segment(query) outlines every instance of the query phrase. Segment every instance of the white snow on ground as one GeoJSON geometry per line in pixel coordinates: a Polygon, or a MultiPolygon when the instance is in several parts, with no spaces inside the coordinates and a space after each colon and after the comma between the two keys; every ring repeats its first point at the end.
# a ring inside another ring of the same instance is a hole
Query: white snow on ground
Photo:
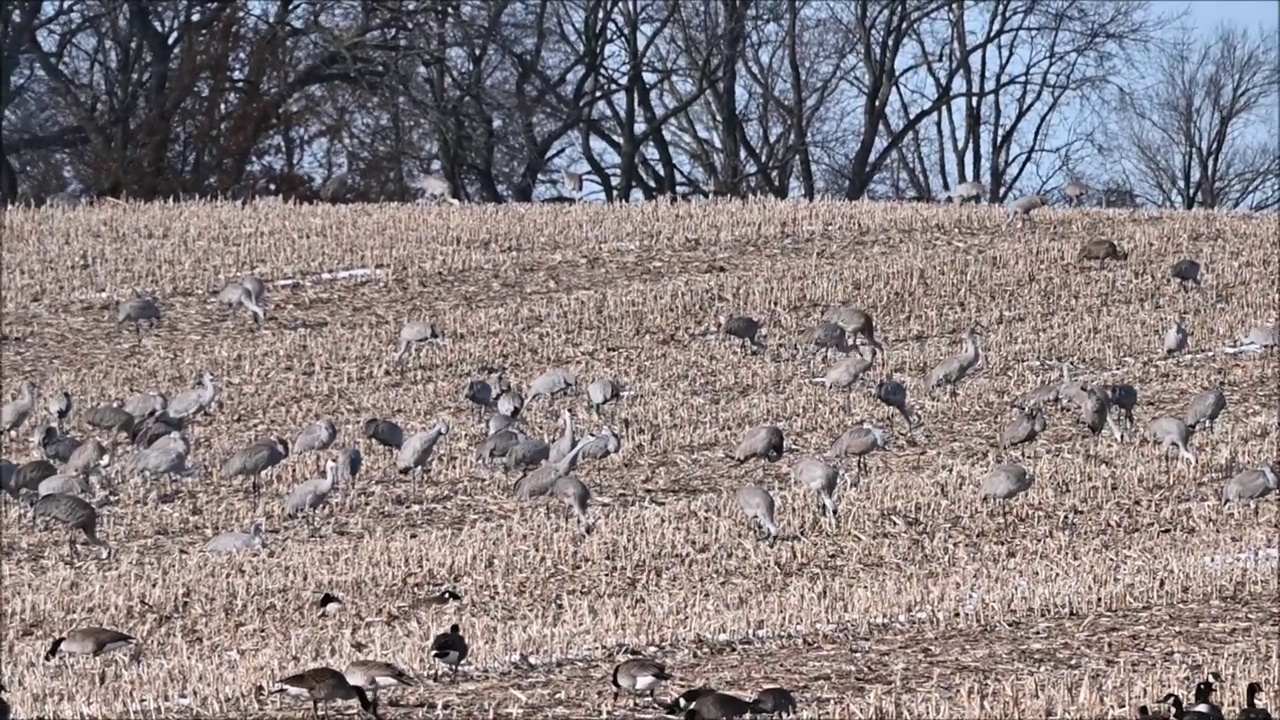
{"type": "Polygon", "coordinates": [[[1272,547],[1268,548],[1253,549],[1237,555],[1216,555],[1204,557],[1207,566],[1212,570],[1220,572],[1226,571],[1232,566],[1241,566],[1253,570],[1269,568],[1273,570],[1280,566],[1280,548],[1272,547]]]}
{"type": "Polygon", "coordinates": [[[382,276],[382,272],[372,268],[355,268],[321,273],[301,278],[288,278],[275,281],[272,284],[278,287],[285,287],[306,284],[313,284],[345,280],[372,280],[382,276]]]}

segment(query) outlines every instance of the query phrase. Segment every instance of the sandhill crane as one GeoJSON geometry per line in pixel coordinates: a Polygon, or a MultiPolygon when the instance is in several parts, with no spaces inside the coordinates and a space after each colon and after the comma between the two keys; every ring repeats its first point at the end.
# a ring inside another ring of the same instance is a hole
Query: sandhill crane
{"type": "Polygon", "coordinates": [[[327,450],[335,441],[337,437],[337,430],[334,424],[329,419],[322,419],[304,425],[299,431],[292,445],[293,452],[298,453],[327,450]]]}
{"type": "Polygon", "coordinates": [[[222,533],[212,538],[201,547],[204,552],[225,552],[254,551],[262,549],[265,545],[266,537],[262,520],[256,520],[250,526],[247,532],[230,531],[222,533]]]}
{"type": "Polygon", "coordinates": [[[1237,338],[1235,346],[1228,346],[1223,350],[1228,354],[1237,354],[1242,353],[1255,354],[1275,347],[1280,344],[1280,325],[1275,326],[1253,326],[1243,335],[1237,338]]]}
{"type": "Polygon", "coordinates": [[[320,718],[319,705],[325,703],[355,699],[366,714],[376,717],[376,711],[363,688],[352,686],[342,674],[332,668],[318,667],[278,680],[268,694],[283,694],[293,697],[308,699],[312,702],[314,718],[320,718]]]}
{"type": "Polygon", "coordinates": [[[562,171],[562,183],[565,189],[570,192],[576,194],[580,194],[583,190],[584,183],[582,174],[570,171],[566,169],[562,171]]]}
{"type": "Polygon", "coordinates": [[[202,372],[199,378],[199,387],[186,390],[173,397],[164,411],[168,418],[181,421],[188,421],[207,411],[217,397],[217,393],[212,376],[207,370],[202,372]]]}
{"type": "Polygon", "coordinates": [[[1045,405],[1058,403],[1061,386],[1060,382],[1040,386],[1021,395],[1011,403],[1013,407],[1024,410],[1042,409],[1045,405]]]}
{"type": "Polygon", "coordinates": [[[18,466],[7,460],[0,459],[0,490],[9,494],[15,498],[17,495],[17,490],[12,485],[14,476],[18,466]]]}
{"type": "Polygon", "coordinates": [[[550,445],[541,439],[521,436],[518,442],[505,453],[504,460],[504,467],[508,470],[529,470],[537,468],[550,459],[550,445]]]}
{"type": "Polygon", "coordinates": [[[1216,388],[1204,392],[1193,398],[1188,407],[1185,418],[1185,423],[1191,431],[1197,431],[1202,424],[1208,429],[1215,429],[1218,418],[1226,408],[1228,403],[1221,390],[1216,388]]]}
{"type": "Polygon", "coordinates": [[[1222,488],[1222,501],[1224,505],[1231,501],[1256,500],[1264,497],[1280,488],[1277,482],[1277,475],[1271,464],[1265,463],[1257,468],[1243,471],[1230,479],[1222,488]]]}
{"type": "Polygon", "coordinates": [[[1081,411],[1081,420],[1094,435],[1098,435],[1104,427],[1109,427],[1117,441],[1122,438],[1122,434],[1111,415],[1110,408],[1110,397],[1108,392],[1102,388],[1091,386],[1087,388],[1081,411]]]}
{"type": "Polygon", "coordinates": [[[29,380],[24,380],[19,386],[16,399],[5,404],[0,410],[0,428],[6,433],[13,433],[24,423],[29,416],[34,406],[34,397],[35,385],[29,380]]]}
{"type": "Polygon", "coordinates": [[[672,677],[664,665],[656,661],[644,658],[632,658],[617,664],[612,671],[611,684],[614,688],[613,702],[617,702],[619,693],[623,691],[633,695],[633,700],[644,694],[648,694],[652,703],[657,688],[672,677]]]}
{"type": "Polygon", "coordinates": [[[417,179],[412,185],[423,193],[423,201],[458,203],[457,199],[451,197],[451,188],[449,182],[443,177],[437,174],[430,174],[417,179]]]}
{"type": "Polygon", "coordinates": [[[591,441],[584,446],[579,455],[580,460],[586,459],[601,460],[619,452],[621,444],[615,429],[607,426],[602,430],[592,437],[591,441]]]}
{"type": "Polygon", "coordinates": [[[328,180],[322,187],[319,194],[321,200],[327,203],[339,203],[344,201],[349,187],[350,175],[346,172],[340,172],[328,180]]]}
{"type": "Polygon", "coordinates": [[[110,463],[111,455],[103,445],[95,439],[91,438],[82,443],[71,454],[63,468],[64,473],[76,475],[83,475],[95,469],[106,466],[110,463]]]}
{"type": "Polygon", "coordinates": [[[36,491],[42,481],[57,474],[57,468],[45,459],[30,461],[16,467],[13,472],[9,485],[11,494],[16,497],[23,491],[36,491]]]}
{"type": "Polygon", "coordinates": [[[1046,423],[1041,407],[1034,407],[1028,410],[1020,411],[1014,419],[1006,427],[1000,435],[1000,448],[1006,449],[1034,441],[1045,429],[1046,423]]]}
{"type": "Polygon", "coordinates": [[[907,391],[904,385],[890,376],[887,376],[878,383],[874,391],[875,398],[883,404],[893,408],[902,416],[907,425],[909,430],[919,422],[919,416],[910,405],[907,398],[907,391]]]}
{"type": "Polygon", "coordinates": [[[1126,383],[1111,384],[1107,389],[1111,406],[1124,414],[1126,427],[1132,427],[1134,423],[1133,412],[1138,402],[1137,390],[1133,385],[1126,383]]]}
{"type": "Polygon", "coordinates": [[[627,393],[619,383],[611,378],[603,377],[595,380],[588,385],[587,390],[588,405],[598,414],[604,405],[614,402],[627,393]]]}
{"type": "Polygon", "coordinates": [[[252,292],[240,281],[231,281],[217,296],[217,303],[226,306],[230,309],[230,316],[234,317],[238,310],[242,307],[249,311],[255,322],[259,323],[265,320],[265,310],[255,299],[252,292]]]}
{"type": "Polygon", "coordinates": [[[739,507],[746,515],[748,520],[758,525],[758,531],[765,537],[771,540],[777,537],[779,530],[775,520],[775,500],[767,490],[754,485],[747,485],[737,491],[735,498],[739,507]]]}
{"type": "MultiPolygon", "coordinates": [[[[824,384],[829,388],[848,390],[861,379],[864,373],[874,365],[877,350],[872,346],[869,359],[859,356],[843,358],[831,366],[821,378],[811,378],[811,382],[824,384]]],[[[852,400],[852,392],[846,395],[844,406],[846,410],[850,408],[852,400]]]]}
{"type": "Polygon", "coordinates": [[[37,446],[43,455],[50,460],[63,463],[67,462],[76,449],[83,443],[80,439],[65,435],[60,435],[53,426],[46,425],[39,427],[36,439],[37,446]]]}
{"type": "Polygon", "coordinates": [[[443,337],[440,330],[434,323],[424,320],[408,321],[400,331],[398,337],[398,344],[395,356],[395,361],[399,362],[410,347],[428,342],[439,342],[443,337]]]}
{"type": "Polygon", "coordinates": [[[554,367],[542,373],[529,383],[526,402],[530,402],[538,396],[544,396],[550,399],[566,393],[576,387],[577,383],[576,375],[569,369],[561,367],[554,367]]]}
{"type": "Polygon", "coordinates": [[[1192,259],[1181,259],[1174,263],[1169,270],[1169,275],[1170,279],[1176,280],[1184,291],[1193,286],[1199,288],[1201,284],[1200,278],[1201,268],[1200,263],[1192,259]]]}
{"type": "Polygon", "coordinates": [[[345,481],[350,481],[356,478],[362,466],[363,461],[361,451],[357,448],[349,448],[339,453],[337,458],[339,477],[345,481]]]}
{"type": "Polygon", "coordinates": [[[1033,224],[1031,213],[1037,209],[1048,206],[1048,198],[1042,195],[1030,195],[1019,198],[1011,203],[1010,202],[1004,227],[1008,227],[1015,219],[1024,224],[1033,224]]]}
{"type": "Polygon", "coordinates": [[[135,423],[148,416],[152,416],[167,410],[168,400],[164,394],[147,392],[136,395],[124,403],[123,409],[134,417],[135,423]]]}
{"type": "Polygon", "coordinates": [[[888,431],[867,422],[860,426],[849,429],[836,440],[831,449],[832,457],[855,457],[857,469],[864,474],[867,470],[867,463],[866,458],[870,453],[888,446],[890,439],[888,431]]]}
{"type": "Polygon", "coordinates": [[[550,491],[550,495],[564,503],[579,521],[581,531],[585,534],[589,534],[592,528],[592,523],[587,514],[590,497],[590,491],[582,481],[573,475],[567,475],[556,480],[550,491]]]}
{"type": "Polygon", "coordinates": [[[1072,181],[1067,183],[1064,189],[1064,195],[1065,195],[1069,206],[1075,206],[1081,203],[1084,197],[1090,193],[1089,187],[1085,183],[1078,181],[1072,181]]]}
{"type": "Polygon", "coordinates": [[[161,438],[176,433],[180,433],[186,423],[169,417],[163,411],[136,421],[133,429],[130,433],[130,439],[138,449],[147,449],[161,438]]]}
{"type": "Polygon", "coordinates": [[[498,413],[490,417],[487,426],[489,435],[493,435],[504,430],[511,429],[519,429],[519,421],[515,418],[509,415],[498,413]]]}
{"type": "Polygon", "coordinates": [[[132,322],[136,333],[140,338],[140,324],[144,321],[153,327],[161,320],[161,312],[155,301],[150,298],[140,297],[121,302],[118,306],[116,316],[118,326],[126,322],[132,322]]]}
{"type": "Polygon", "coordinates": [[[58,493],[83,497],[90,493],[91,489],[85,479],[78,475],[66,474],[60,474],[44,479],[37,488],[37,497],[43,497],[47,495],[58,493]]]}
{"type": "Polygon", "coordinates": [[[484,379],[470,381],[463,394],[463,398],[473,404],[477,410],[477,419],[482,418],[483,410],[495,407],[497,398],[504,392],[509,389],[509,385],[503,379],[501,373],[496,371],[491,373],[484,379]]]}
{"type": "MultiPolygon", "coordinates": [[[[522,393],[518,389],[512,388],[499,396],[497,400],[497,404],[498,416],[505,416],[513,419],[518,417],[523,408],[525,403],[525,399],[522,393]]],[[[491,433],[496,431],[494,425],[495,419],[491,417],[490,426],[491,433]]]]}
{"type": "Polygon", "coordinates": [[[111,433],[114,441],[114,436],[119,433],[130,434],[137,419],[122,406],[122,402],[117,401],[115,404],[107,406],[98,406],[87,409],[82,415],[84,422],[92,427],[111,433]]]}
{"type": "Polygon", "coordinates": [[[399,473],[403,475],[425,466],[430,458],[439,439],[449,433],[449,425],[443,421],[438,421],[431,431],[419,432],[406,439],[397,456],[397,468],[399,473]]]}
{"type": "MultiPolygon", "coordinates": [[[[62,494],[50,494],[38,499],[33,510],[35,517],[48,517],[74,530],[80,530],[89,543],[104,548],[103,558],[109,553],[109,546],[95,534],[98,517],[96,509],[84,499],[72,495],[62,494]]],[[[76,550],[75,536],[70,536],[70,554],[74,557],[76,550]]]]}
{"type": "Polygon", "coordinates": [[[1196,456],[1188,447],[1191,431],[1183,421],[1173,417],[1157,417],[1148,424],[1145,434],[1147,439],[1159,445],[1166,451],[1172,447],[1176,447],[1184,458],[1193,463],[1196,461],[1196,456]]]}
{"type": "Polygon", "coordinates": [[[400,449],[404,442],[404,433],[402,428],[393,421],[375,418],[368,418],[362,424],[362,432],[365,437],[373,440],[379,444],[396,450],[400,449]]]}
{"type": "Polygon", "coordinates": [[[834,519],[837,515],[837,507],[834,499],[834,495],[840,473],[833,467],[820,459],[806,456],[798,459],[792,469],[792,478],[795,483],[816,494],[820,500],[820,508],[830,517],[834,519]]]}
{"type": "Polygon", "coordinates": [[[137,453],[130,458],[127,467],[135,472],[146,475],[151,478],[165,478],[170,481],[176,478],[190,475],[193,471],[187,466],[188,450],[184,445],[162,445],[158,447],[153,446],[137,453]]]}
{"type": "Polygon", "coordinates": [[[760,338],[762,331],[760,323],[755,319],[745,316],[735,316],[725,319],[721,318],[721,333],[736,338],[740,341],[740,348],[745,351],[749,346],[757,350],[762,350],[766,347],[760,338]]]}
{"type": "Polygon", "coordinates": [[[813,328],[805,332],[802,337],[802,344],[818,348],[828,353],[832,351],[843,354],[851,350],[845,329],[841,326],[833,322],[823,321],[813,328]]]}
{"type": "Polygon", "coordinates": [[[873,317],[866,311],[850,306],[836,306],[824,313],[822,320],[841,326],[854,341],[853,349],[860,354],[856,341],[860,336],[872,347],[883,352],[883,347],[875,335],[875,325],[873,317]]]}
{"type": "MultiPolygon", "coordinates": [[[[1034,475],[1023,466],[1016,464],[1002,464],[992,469],[984,479],[981,486],[980,495],[983,500],[1002,501],[1010,500],[1030,489],[1034,483],[1034,475]]],[[[1005,510],[1004,503],[1001,503],[1002,514],[1005,510]]]]}
{"type": "Polygon", "coordinates": [[[960,353],[947,358],[930,370],[924,377],[924,386],[932,391],[941,386],[946,386],[953,396],[956,384],[965,378],[971,369],[977,364],[980,357],[980,352],[976,328],[971,327],[964,336],[964,346],[960,353]]]}
{"type": "Polygon", "coordinates": [[[550,444],[549,460],[552,462],[558,462],[573,449],[576,441],[574,423],[571,414],[569,410],[563,411],[561,424],[563,429],[561,436],[555,442],[550,444]]]}
{"type": "Polygon", "coordinates": [[[510,429],[504,429],[487,437],[475,450],[475,458],[487,464],[491,463],[496,458],[505,459],[508,453],[521,442],[524,437],[518,430],[510,429]]]}
{"type": "Polygon", "coordinates": [[[761,425],[747,431],[742,439],[735,449],[730,458],[740,463],[752,458],[761,458],[769,462],[776,462],[782,458],[784,451],[784,437],[782,432],[778,427],[771,425],[761,425]]]}
{"type": "Polygon", "coordinates": [[[308,530],[314,533],[314,513],[324,503],[334,488],[337,481],[337,462],[331,457],[325,464],[323,478],[307,480],[295,487],[288,497],[285,503],[286,516],[293,518],[305,513],[308,530]]]}
{"type": "Polygon", "coordinates": [[[146,450],[177,450],[183,453],[189,454],[191,450],[190,443],[181,431],[174,431],[164,436],[157,438],[146,450]]]}
{"type": "Polygon", "coordinates": [[[1117,246],[1115,242],[1105,239],[1095,239],[1084,243],[1080,248],[1077,255],[1077,261],[1091,260],[1099,262],[1099,266],[1107,260],[1123,261],[1128,259],[1128,254],[1117,246]]]}
{"type": "Polygon", "coordinates": [[[953,189],[946,194],[945,199],[962,205],[967,201],[972,201],[978,204],[986,194],[986,188],[983,183],[976,181],[967,181],[959,184],[953,189]]]}
{"type": "Polygon", "coordinates": [[[520,500],[529,500],[545,496],[552,488],[558,480],[568,475],[576,465],[579,453],[594,438],[588,437],[583,439],[563,458],[559,462],[544,464],[517,481],[514,488],[516,497],[520,500]]]}
{"type": "Polygon", "coordinates": [[[260,474],[284,461],[289,455],[289,445],[287,440],[278,437],[274,439],[257,441],[236,452],[224,463],[220,475],[224,480],[239,476],[251,477],[254,495],[260,494],[260,474]]]}
{"type": "Polygon", "coordinates": [[[1188,330],[1175,318],[1171,323],[1164,337],[1164,351],[1167,356],[1172,356],[1186,349],[1188,344],[1188,330]]]}
{"type": "Polygon", "coordinates": [[[250,299],[256,304],[263,305],[266,293],[266,289],[262,280],[252,274],[247,274],[242,277],[240,281],[241,285],[246,288],[249,292],[250,299]]]}
{"type": "Polygon", "coordinates": [[[72,409],[72,399],[70,393],[63,391],[55,395],[49,402],[48,408],[55,421],[55,426],[59,433],[63,431],[64,427],[63,423],[70,413],[72,409]]]}

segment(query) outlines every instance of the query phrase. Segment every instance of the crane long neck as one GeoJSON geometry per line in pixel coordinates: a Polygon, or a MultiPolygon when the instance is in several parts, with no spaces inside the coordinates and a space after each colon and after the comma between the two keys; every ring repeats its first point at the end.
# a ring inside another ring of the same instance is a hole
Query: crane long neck
{"type": "Polygon", "coordinates": [[[578,456],[582,449],[595,438],[590,436],[585,438],[572,448],[560,462],[556,467],[558,472],[562,474],[569,472],[576,464],[578,456]]]}

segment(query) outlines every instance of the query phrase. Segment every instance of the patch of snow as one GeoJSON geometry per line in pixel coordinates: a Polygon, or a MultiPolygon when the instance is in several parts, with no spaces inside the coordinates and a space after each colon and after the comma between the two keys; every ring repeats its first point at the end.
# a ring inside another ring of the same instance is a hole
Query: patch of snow
{"type": "Polygon", "coordinates": [[[372,268],[357,268],[351,269],[320,273],[302,278],[289,278],[278,280],[273,283],[276,287],[286,287],[307,284],[312,284],[345,280],[357,280],[368,281],[382,276],[382,272],[372,268]]]}
{"type": "Polygon", "coordinates": [[[1224,571],[1233,566],[1240,566],[1250,569],[1276,568],[1280,566],[1280,548],[1271,547],[1251,550],[1235,555],[1218,555],[1208,556],[1204,558],[1206,564],[1211,570],[1224,571]]]}

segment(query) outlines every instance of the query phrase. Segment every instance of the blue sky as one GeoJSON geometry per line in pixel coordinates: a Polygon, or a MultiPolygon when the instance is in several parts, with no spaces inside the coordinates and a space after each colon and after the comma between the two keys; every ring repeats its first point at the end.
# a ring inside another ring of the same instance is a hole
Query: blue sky
{"type": "Polygon", "coordinates": [[[1187,19],[1199,25],[1203,29],[1210,29],[1221,21],[1225,21],[1274,29],[1280,26],[1280,0],[1196,0],[1189,2],[1185,0],[1156,0],[1154,4],[1158,10],[1179,10],[1190,6],[1190,12],[1187,19]]]}

